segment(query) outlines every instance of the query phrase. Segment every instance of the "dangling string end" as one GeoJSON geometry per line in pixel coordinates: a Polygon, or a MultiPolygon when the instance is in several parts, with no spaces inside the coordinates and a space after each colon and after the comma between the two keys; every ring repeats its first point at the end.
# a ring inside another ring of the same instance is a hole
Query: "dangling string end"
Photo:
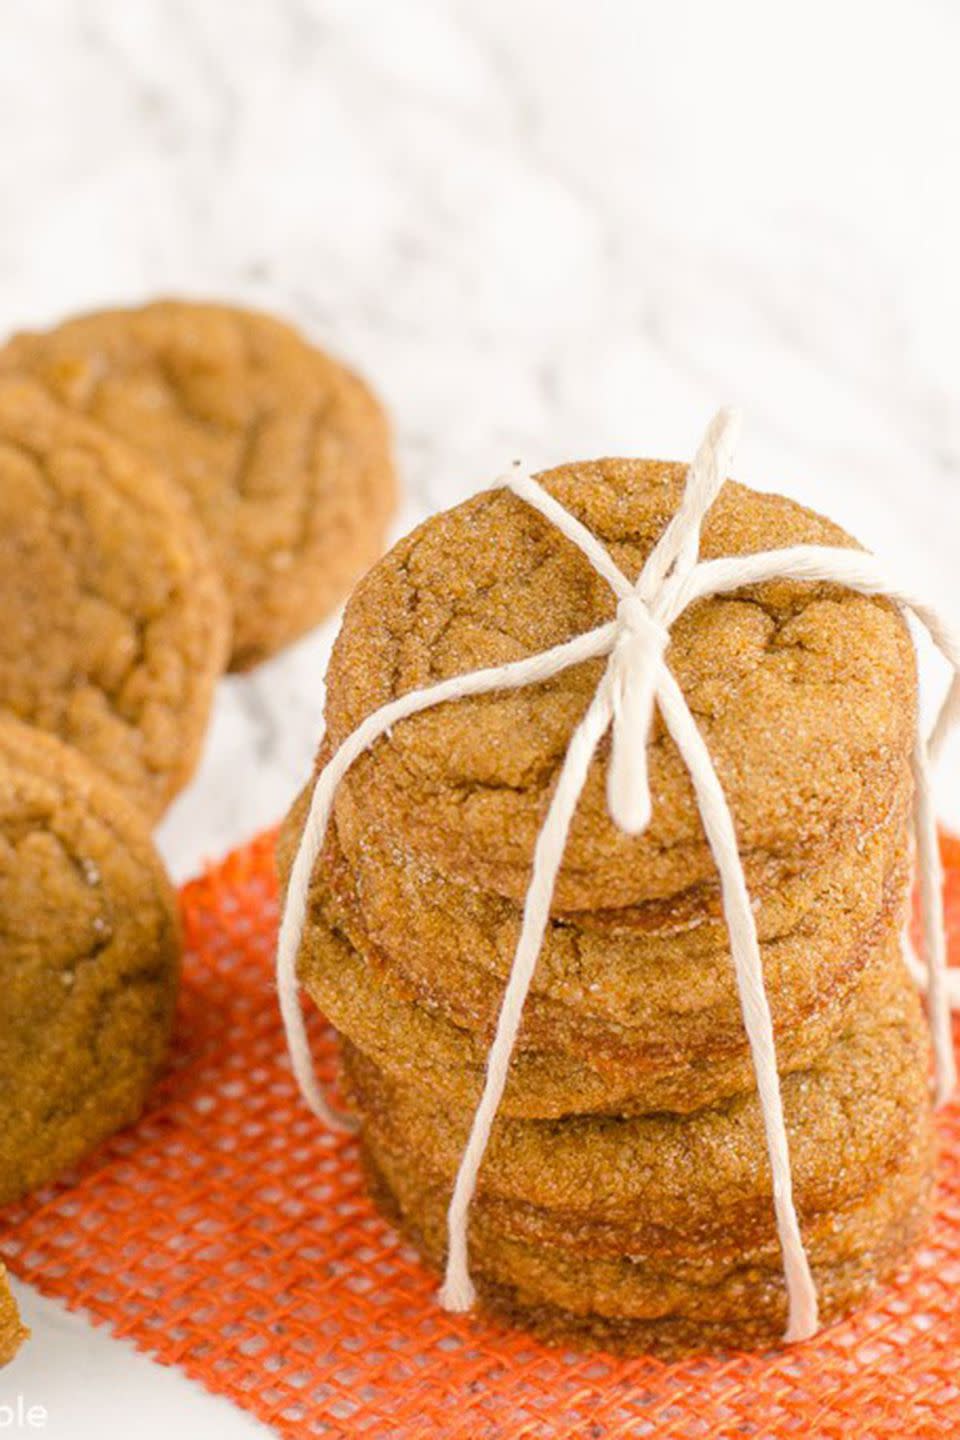
{"type": "Polygon", "coordinates": [[[722,406],[708,428],[707,435],[718,456],[718,467],[725,479],[725,472],[739,443],[743,423],[742,411],[737,406],[722,406]]]}
{"type": "Polygon", "coordinates": [[[443,1284],[438,1293],[439,1302],[442,1308],[449,1313],[467,1313],[473,1309],[476,1298],[475,1288],[464,1265],[462,1268],[458,1266],[454,1274],[449,1268],[443,1284]]]}
{"type": "Polygon", "coordinates": [[[935,1101],[938,1107],[946,1103],[954,1093],[957,1081],[956,1063],[952,1031],[950,992],[943,894],[944,879],[939,847],[939,838],[933,798],[929,758],[922,738],[917,734],[912,759],[914,790],[914,809],[922,932],[922,944],[928,1008],[935,1063],[935,1101]]]}
{"type": "Polygon", "coordinates": [[[784,1336],[784,1343],[789,1344],[798,1344],[815,1336],[819,1328],[819,1313],[815,1293],[811,1301],[805,1301],[795,1306],[791,1304],[788,1323],[784,1336]]]}

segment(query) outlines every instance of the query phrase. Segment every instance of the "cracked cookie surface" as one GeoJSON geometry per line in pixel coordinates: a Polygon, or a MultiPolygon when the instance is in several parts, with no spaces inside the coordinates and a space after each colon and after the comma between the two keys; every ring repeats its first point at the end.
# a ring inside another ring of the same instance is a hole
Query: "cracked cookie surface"
{"type": "Polygon", "coordinates": [[[84,753],[135,799],[149,819],[156,819],[191,776],[199,756],[216,681],[225,666],[229,642],[227,601],[203,536],[172,484],[137,453],[55,402],[32,382],[0,377],[0,712],[54,733],[84,753]]]}
{"type": "Polygon", "coordinates": [[[81,756],[52,737],[9,720],[0,720],[0,1205],[51,1180],[109,1134],[134,1120],[141,1112],[147,1091],[166,1053],[179,977],[180,941],[175,897],[141,815],[113,785],[81,756]]]}
{"type": "MultiPolygon", "coordinates": [[[[704,735],[732,810],[749,884],[761,890],[784,857],[803,855],[811,864],[871,824],[875,807],[883,808],[909,754],[915,710],[915,664],[908,630],[893,605],[833,586],[776,581],[695,604],[675,624],[667,657],[704,735]]],[[[426,522],[391,551],[357,587],[348,605],[328,673],[329,744],[338,745],[366,715],[395,696],[462,672],[524,658],[611,620],[615,597],[578,550],[531,508],[504,490],[492,490],[426,522]]],[[[589,662],[535,687],[454,701],[403,721],[353,766],[341,787],[336,813],[389,835],[448,877],[520,900],[526,892],[533,849],[568,740],[596,688],[603,662],[589,662]]],[[[607,817],[604,783],[609,741],[597,753],[572,827],[554,898],[556,910],[595,909],[664,900],[715,878],[688,775],[657,717],[649,750],[653,819],[641,838],[623,836],[607,817]]],[[[635,575],[679,502],[686,467],[664,461],[606,460],[565,465],[538,477],[608,547],[625,574],[635,575]]],[[[803,544],[854,545],[838,527],[793,502],[728,482],[706,518],[701,549],[704,558],[803,544]]]]}
{"type": "Polygon", "coordinates": [[[95,313],[70,320],[50,332],[18,334],[0,353],[0,368],[32,375],[60,400],[138,448],[182,486],[208,536],[233,606],[233,668],[247,669],[322,620],[382,549],[384,532],[395,498],[387,422],[366,384],[333,359],[307,344],[292,328],[264,314],[214,304],[162,301],[139,308],[95,313]]]}

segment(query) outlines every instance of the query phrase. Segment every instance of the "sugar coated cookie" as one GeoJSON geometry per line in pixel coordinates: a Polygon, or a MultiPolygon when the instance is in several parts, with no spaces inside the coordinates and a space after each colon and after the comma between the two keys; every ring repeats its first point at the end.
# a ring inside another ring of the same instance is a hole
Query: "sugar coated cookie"
{"type": "Polygon", "coordinates": [[[379,553],[395,496],[388,426],[382,408],[361,379],[302,339],[291,327],[267,315],[224,305],[165,300],[138,308],[105,311],[71,319],[50,332],[18,334],[0,353],[0,368],[33,376],[64,405],[93,419],[136,448],[179,484],[206,530],[233,607],[233,667],[244,670],[319,623],[379,553]]]}
{"type": "Polygon", "coordinates": [[[103,1138],[137,1118],[167,1050],[179,977],[180,943],[176,899],[152,845],[144,818],[88,760],[49,735],[8,720],[0,722],[0,1205],[51,1180],[87,1154],[103,1138]]]}

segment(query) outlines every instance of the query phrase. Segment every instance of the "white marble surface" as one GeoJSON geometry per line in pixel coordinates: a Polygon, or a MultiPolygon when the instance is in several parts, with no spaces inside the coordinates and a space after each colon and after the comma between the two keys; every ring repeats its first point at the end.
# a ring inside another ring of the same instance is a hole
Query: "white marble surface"
{"type": "MultiPolygon", "coordinates": [[[[234,297],[279,308],[367,372],[393,408],[407,501],[398,527],[477,488],[515,454],[536,465],[604,452],[687,456],[713,406],[732,399],[747,411],[738,475],[825,508],[960,609],[959,192],[960,116],[956,82],[960,9],[949,0],[810,0],[800,8],[748,0],[594,0],[590,5],[551,0],[125,0],[7,0],[0,51],[0,183],[7,201],[0,238],[0,321],[7,326],[48,321],[74,308],[171,292],[234,297]]],[[[164,824],[161,844],[179,877],[279,816],[306,771],[317,733],[330,626],[253,676],[224,683],[201,775],[164,824]]],[[[58,1397],[47,1435],[123,1434],[115,1413],[96,1409],[105,1373],[42,1306],[33,1356],[0,1378],[1,1399],[22,1367],[58,1397]]],[[[146,1365],[130,1383],[151,1414],[193,1403],[194,1391],[146,1365]]],[[[84,1330],[82,1342],[129,1379],[127,1352],[84,1330]]],[[[946,813],[960,817],[960,789],[948,763],[942,794],[946,813]]],[[[201,1408],[169,1411],[190,1435],[206,1427],[201,1408]]],[[[246,1422],[217,1419],[217,1434],[241,1436],[246,1422]]]]}

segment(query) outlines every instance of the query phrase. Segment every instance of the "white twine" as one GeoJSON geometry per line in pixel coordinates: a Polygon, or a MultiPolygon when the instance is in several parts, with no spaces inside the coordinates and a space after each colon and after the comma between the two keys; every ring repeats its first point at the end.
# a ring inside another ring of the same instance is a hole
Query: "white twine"
{"type": "Polygon", "coordinates": [[[503,1094],[527,994],[542,944],[569,829],[597,747],[608,729],[613,729],[606,800],[612,820],[628,835],[641,834],[651,818],[647,749],[655,704],[691,777],[706,837],[717,868],[737,987],[761,1105],[789,1308],[786,1341],[800,1341],[818,1328],[817,1296],[792,1197],[792,1178],[773,1032],[757,934],[731,813],[704,740],[666,659],[671,624],[694,601],[775,579],[830,582],[870,596],[885,595],[920,621],[953,669],[952,683],[928,745],[917,735],[911,759],[915,790],[914,814],[924,941],[924,964],[907,954],[912,972],[927,992],[939,1104],[950,1097],[957,1081],[950,1023],[951,1004],[960,1009],[958,977],[947,973],[941,870],[930,782],[930,762],[960,712],[960,637],[927,603],[890,580],[872,556],[843,548],[807,545],[706,561],[698,560],[701,525],[727,474],[739,429],[739,414],[724,409],[713,419],[690,468],[680,505],[632,584],[599,541],[529,474],[516,469],[499,482],[538,511],[579,549],[618,597],[617,619],[549,650],[517,662],[472,672],[402,696],[367,716],[319,773],[292,871],[278,943],[276,980],[292,1066],[305,1100],[318,1118],[336,1129],[354,1129],[354,1121],[329,1105],[316,1079],[299,999],[296,967],[314,865],[321,849],[338,785],[356,759],[403,718],[467,696],[534,685],[590,658],[609,657],[593,699],[571,738],[536,846],[519,939],[488,1056],[484,1088],[463,1153],[448,1210],[448,1260],[440,1301],[450,1311],[468,1310],[476,1298],[468,1267],[467,1218],[481,1165],[503,1094]]]}

